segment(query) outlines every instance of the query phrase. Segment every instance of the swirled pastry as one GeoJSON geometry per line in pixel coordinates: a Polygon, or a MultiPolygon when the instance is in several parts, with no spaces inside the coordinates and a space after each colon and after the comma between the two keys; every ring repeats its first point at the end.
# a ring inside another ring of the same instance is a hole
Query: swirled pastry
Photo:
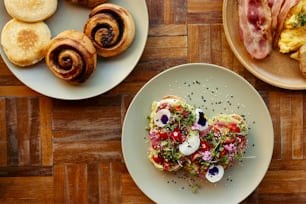
{"type": "Polygon", "coordinates": [[[43,22],[29,23],[22,22],[16,19],[12,19],[6,23],[2,30],[1,35],[1,44],[6,55],[9,60],[17,66],[24,67],[32,65],[40,61],[44,58],[44,51],[51,39],[51,32],[47,24],[43,22]]]}
{"type": "Polygon", "coordinates": [[[57,8],[58,0],[21,0],[23,1],[17,0],[4,0],[4,4],[7,11],[11,16],[21,21],[30,22],[35,22],[44,20],[54,14],[57,8]]]}
{"type": "Polygon", "coordinates": [[[87,80],[94,71],[96,67],[97,55],[96,50],[91,41],[84,33],[74,30],[66,30],[59,34],[54,38],[50,42],[45,56],[46,62],[50,70],[58,77],[69,82],[83,82],[87,80]]]}
{"type": "Polygon", "coordinates": [[[93,42],[97,50],[98,55],[105,57],[110,57],[118,55],[125,51],[132,43],[135,37],[135,25],[134,20],[132,16],[128,10],[118,5],[108,3],[99,5],[93,9],[90,14],[87,22],[84,27],[84,32],[93,42]]]}
{"type": "Polygon", "coordinates": [[[100,4],[105,3],[108,1],[106,0],[68,0],[66,1],[81,5],[82,6],[89,7],[87,8],[92,8],[100,4]]]}

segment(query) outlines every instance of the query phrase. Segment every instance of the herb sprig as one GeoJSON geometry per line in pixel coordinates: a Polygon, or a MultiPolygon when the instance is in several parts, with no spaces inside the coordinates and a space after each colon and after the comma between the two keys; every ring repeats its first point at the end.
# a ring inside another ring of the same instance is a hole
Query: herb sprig
{"type": "Polygon", "coordinates": [[[293,27],[296,28],[299,26],[303,27],[306,23],[306,13],[299,13],[296,17],[297,22],[295,22],[293,23],[293,27]]]}

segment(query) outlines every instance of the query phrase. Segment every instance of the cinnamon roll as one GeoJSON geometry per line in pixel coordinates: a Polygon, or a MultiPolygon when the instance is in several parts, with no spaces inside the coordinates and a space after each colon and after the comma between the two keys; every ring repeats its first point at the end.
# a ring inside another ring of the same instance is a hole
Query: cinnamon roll
{"type": "Polygon", "coordinates": [[[64,31],[51,40],[47,49],[45,59],[46,59],[46,63],[51,71],[58,77],[69,82],[76,82],[80,83],[86,81],[94,71],[96,67],[97,57],[96,50],[91,41],[84,33],[74,30],[68,30],[64,31]]]}
{"type": "Polygon", "coordinates": [[[100,4],[107,2],[107,0],[66,0],[69,2],[81,5],[82,6],[89,7],[87,8],[92,8],[100,4]]]}
{"type": "Polygon", "coordinates": [[[135,37],[135,25],[134,20],[132,16],[128,10],[118,5],[108,3],[99,5],[93,9],[90,13],[89,18],[84,27],[84,32],[92,41],[97,50],[98,55],[105,57],[110,57],[118,55],[125,51],[132,43],[135,37]]]}

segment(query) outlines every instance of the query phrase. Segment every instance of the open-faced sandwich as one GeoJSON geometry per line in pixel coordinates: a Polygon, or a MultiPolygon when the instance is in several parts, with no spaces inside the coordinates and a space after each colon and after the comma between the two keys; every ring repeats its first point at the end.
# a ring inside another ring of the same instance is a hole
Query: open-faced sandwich
{"type": "Polygon", "coordinates": [[[152,106],[151,113],[149,117],[149,132],[151,145],[149,152],[149,159],[154,165],[158,169],[166,171],[176,171],[183,167],[187,157],[195,152],[200,147],[200,139],[199,135],[200,131],[206,127],[207,123],[206,117],[203,111],[199,110],[188,104],[182,98],[175,96],[167,96],[158,101],[153,101],[152,106]]]}
{"type": "Polygon", "coordinates": [[[148,158],[154,165],[158,169],[164,171],[176,171],[182,168],[191,174],[206,179],[211,182],[218,182],[223,176],[224,170],[233,165],[236,160],[242,160],[247,144],[247,139],[248,129],[247,124],[243,117],[237,114],[220,114],[208,120],[203,111],[185,102],[182,98],[175,96],[167,96],[158,101],[153,101],[149,118],[149,129],[150,145],[148,158]]]}
{"type": "Polygon", "coordinates": [[[205,177],[211,182],[216,182],[220,180],[223,176],[224,170],[233,165],[236,160],[242,160],[247,144],[247,137],[248,129],[247,125],[245,121],[240,115],[236,114],[232,114],[228,115],[224,114],[220,114],[208,120],[208,128],[200,133],[200,148],[188,158],[188,162],[185,163],[185,169],[194,175],[198,175],[200,177],[205,177]]]}

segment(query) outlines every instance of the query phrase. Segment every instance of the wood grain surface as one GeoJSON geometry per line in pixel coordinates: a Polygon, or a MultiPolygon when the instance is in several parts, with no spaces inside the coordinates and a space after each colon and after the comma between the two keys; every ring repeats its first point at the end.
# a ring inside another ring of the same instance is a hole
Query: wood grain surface
{"type": "Polygon", "coordinates": [[[270,111],[273,121],[275,133],[274,149],[272,162],[266,175],[258,187],[243,203],[306,203],[306,139],[304,140],[306,129],[306,96],[304,91],[290,91],[274,87],[261,81],[248,72],[239,62],[230,49],[225,37],[222,24],[222,0],[146,0],[150,19],[148,40],[143,54],[139,62],[131,74],[120,84],[108,92],[93,98],[79,101],[66,101],[53,99],[39,94],[24,86],[9,70],[0,58],[0,203],[129,203],[133,204],[153,203],[136,185],[127,171],[123,158],[121,148],[121,128],[126,111],[131,101],[139,89],[151,78],[170,67],[184,63],[199,62],[211,63],[223,66],[234,71],[246,79],[259,91],[270,111]]]}

